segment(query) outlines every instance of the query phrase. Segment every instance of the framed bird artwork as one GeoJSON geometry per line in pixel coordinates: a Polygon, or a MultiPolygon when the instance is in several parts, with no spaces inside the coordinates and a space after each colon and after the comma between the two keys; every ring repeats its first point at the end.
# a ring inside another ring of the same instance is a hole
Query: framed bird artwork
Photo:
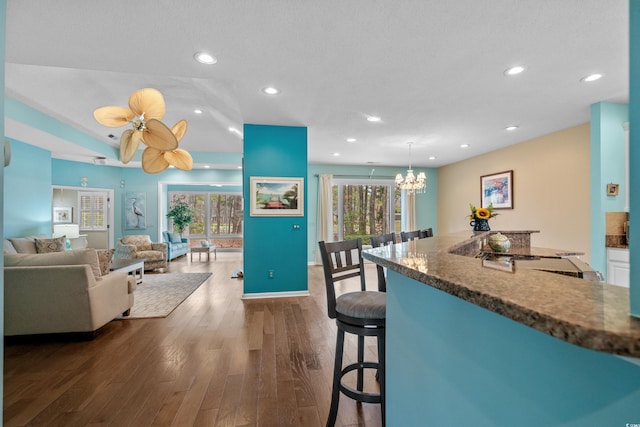
{"type": "Polygon", "coordinates": [[[139,230],[146,229],[146,192],[132,192],[126,192],[125,197],[124,209],[125,225],[125,230],[139,230]]]}

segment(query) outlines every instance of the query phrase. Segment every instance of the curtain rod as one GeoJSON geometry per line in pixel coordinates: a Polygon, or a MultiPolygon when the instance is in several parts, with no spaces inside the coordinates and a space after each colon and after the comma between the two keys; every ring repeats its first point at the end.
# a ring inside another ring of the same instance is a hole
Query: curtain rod
{"type": "MultiPolygon", "coordinates": [[[[366,175],[332,175],[333,178],[339,178],[337,179],[344,178],[365,179],[379,179],[394,180],[396,176],[386,176],[366,175]]],[[[319,177],[319,174],[315,174],[314,177],[319,177]]]]}

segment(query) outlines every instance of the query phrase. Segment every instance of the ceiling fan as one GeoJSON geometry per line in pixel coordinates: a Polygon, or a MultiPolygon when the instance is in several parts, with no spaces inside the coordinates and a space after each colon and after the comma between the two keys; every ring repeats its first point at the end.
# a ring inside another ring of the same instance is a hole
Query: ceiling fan
{"type": "Polygon", "coordinates": [[[178,148],[178,144],[188,129],[186,120],[181,120],[170,129],[161,120],[164,116],[166,110],[163,96],[157,89],[145,88],[134,92],[130,95],[128,103],[129,107],[109,106],[97,108],[94,112],[94,117],[98,123],[110,127],[121,127],[131,122],[133,128],[125,130],[120,139],[120,159],[125,165],[134,157],[141,141],[147,146],[142,154],[142,169],[148,173],[159,173],[171,165],[182,170],[191,170],[193,166],[193,158],[186,150],[178,148]]]}

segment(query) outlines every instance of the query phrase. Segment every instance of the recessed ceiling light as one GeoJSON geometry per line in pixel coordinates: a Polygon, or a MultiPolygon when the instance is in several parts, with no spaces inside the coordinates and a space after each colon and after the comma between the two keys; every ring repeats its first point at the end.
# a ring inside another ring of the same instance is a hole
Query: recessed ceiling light
{"type": "Polygon", "coordinates": [[[210,169],[210,165],[204,165],[204,168],[208,169],[209,167],[210,169]]]}
{"type": "Polygon", "coordinates": [[[355,142],[356,142],[356,138],[347,138],[346,141],[350,143],[355,142]]]}
{"type": "Polygon", "coordinates": [[[336,157],[341,155],[339,154],[341,153],[335,152],[331,154],[333,155],[332,156],[336,157]]]}
{"type": "Polygon", "coordinates": [[[204,112],[200,109],[194,109],[194,113],[197,114],[201,114],[204,112]]]}
{"type": "Polygon", "coordinates": [[[508,76],[516,75],[521,73],[526,69],[522,66],[514,66],[510,68],[504,71],[505,76],[506,75],[510,75],[508,76]]]}
{"type": "Polygon", "coordinates": [[[520,126],[513,125],[512,126],[508,126],[504,128],[507,131],[513,131],[518,129],[519,127],[520,126]]]}
{"type": "Polygon", "coordinates": [[[431,156],[430,155],[429,160],[434,160],[437,158],[435,156],[431,156]]]}
{"type": "Polygon", "coordinates": [[[274,87],[266,87],[261,90],[266,94],[271,95],[275,95],[280,93],[280,90],[274,87]]]}
{"type": "Polygon", "coordinates": [[[583,82],[592,82],[601,79],[604,75],[605,74],[595,73],[584,77],[579,81],[583,82]]]}
{"type": "Polygon", "coordinates": [[[368,116],[367,119],[367,121],[372,122],[380,122],[381,120],[381,118],[376,116],[368,116]]]}
{"type": "Polygon", "coordinates": [[[199,52],[194,55],[195,60],[203,64],[210,65],[216,64],[217,62],[217,58],[216,58],[210,54],[203,52],[199,52]]]}
{"type": "Polygon", "coordinates": [[[469,146],[469,144],[461,144],[460,147],[463,148],[468,148],[469,146]]]}
{"type": "Polygon", "coordinates": [[[240,165],[236,167],[238,168],[236,169],[242,169],[242,166],[240,165]]]}

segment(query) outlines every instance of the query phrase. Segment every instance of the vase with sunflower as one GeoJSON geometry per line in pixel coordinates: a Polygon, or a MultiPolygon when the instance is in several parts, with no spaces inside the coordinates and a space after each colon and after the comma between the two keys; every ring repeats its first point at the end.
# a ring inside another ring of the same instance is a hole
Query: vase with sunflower
{"type": "Polygon", "coordinates": [[[470,208],[471,214],[469,215],[470,223],[474,231],[490,231],[488,220],[498,215],[494,210],[492,203],[486,208],[476,208],[474,205],[470,204],[470,208]]]}

